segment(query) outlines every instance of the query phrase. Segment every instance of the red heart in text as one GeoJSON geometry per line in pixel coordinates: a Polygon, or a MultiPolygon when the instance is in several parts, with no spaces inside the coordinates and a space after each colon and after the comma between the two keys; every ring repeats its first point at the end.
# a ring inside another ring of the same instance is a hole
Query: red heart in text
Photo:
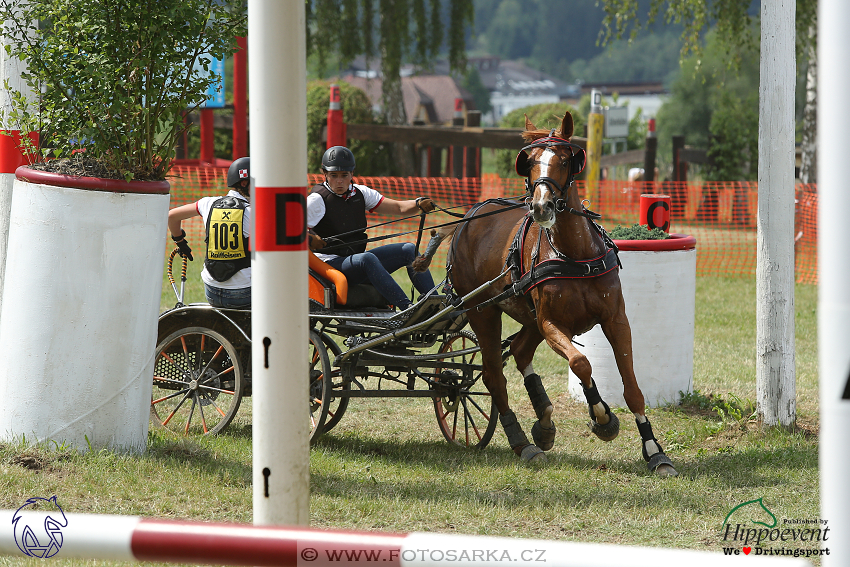
{"type": "Polygon", "coordinates": [[[743,547],[742,549],[745,554],[748,555],[751,551],[751,547],[743,547]]]}

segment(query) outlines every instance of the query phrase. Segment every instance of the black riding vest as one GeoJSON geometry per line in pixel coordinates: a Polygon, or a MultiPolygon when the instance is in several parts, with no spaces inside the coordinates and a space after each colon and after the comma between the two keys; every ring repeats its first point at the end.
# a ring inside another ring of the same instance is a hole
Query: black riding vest
{"type": "Polygon", "coordinates": [[[367,235],[364,230],[367,225],[365,199],[361,191],[352,185],[350,190],[342,197],[335,194],[322,183],[313,187],[312,191],[320,195],[325,203],[325,214],[317,225],[313,226],[313,231],[328,242],[329,246],[339,243],[356,243],[349,246],[334,250],[333,253],[342,256],[365,252],[367,235]],[[335,238],[327,238],[352,231],[360,231],[335,238]]]}
{"type": "Polygon", "coordinates": [[[206,269],[215,280],[221,282],[228,280],[241,269],[247,268],[251,265],[248,239],[244,237],[243,229],[244,223],[244,211],[249,205],[246,201],[230,196],[225,196],[214,202],[206,221],[206,236],[205,241],[207,245],[205,264],[206,269]]]}

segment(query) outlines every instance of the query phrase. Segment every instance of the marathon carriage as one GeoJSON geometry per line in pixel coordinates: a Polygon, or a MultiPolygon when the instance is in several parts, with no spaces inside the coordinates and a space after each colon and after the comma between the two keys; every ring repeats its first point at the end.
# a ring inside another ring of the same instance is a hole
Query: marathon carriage
{"type": "MultiPolygon", "coordinates": [[[[438,427],[448,441],[464,446],[482,448],[489,443],[498,421],[498,412],[481,380],[480,350],[475,335],[467,329],[467,316],[460,306],[464,298],[434,290],[417,302],[407,318],[388,307],[382,296],[370,285],[362,284],[346,289],[344,277],[311,254],[309,361],[309,376],[305,402],[305,420],[309,418],[311,443],[340,422],[352,398],[428,398],[433,405],[438,427]]],[[[155,359],[151,413],[152,424],[183,434],[216,434],[229,425],[239,409],[243,397],[251,396],[251,310],[217,308],[205,303],[182,304],[187,262],[183,257],[179,292],[171,270],[177,249],[170,255],[167,274],[177,297],[176,306],[160,315],[155,359]]]]}

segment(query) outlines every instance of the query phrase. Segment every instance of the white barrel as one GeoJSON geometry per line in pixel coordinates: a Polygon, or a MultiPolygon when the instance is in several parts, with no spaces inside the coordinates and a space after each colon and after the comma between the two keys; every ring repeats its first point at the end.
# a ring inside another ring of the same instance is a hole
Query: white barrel
{"type": "Polygon", "coordinates": [[[84,449],[88,447],[143,451],[146,444],[169,200],[167,182],[123,182],[67,177],[19,168],[13,191],[3,306],[0,316],[0,399],[0,439],[7,441],[48,442],[84,449]],[[89,179],[95,190],[43,184],[55,180],[84,184],[89,179]]]}
{"type": "MultiPolygon", "coordinates": [[[[695,239],[681,235],[671,235],[675,241],[684,243],[678,249],[662,250],[620,250],[620,257],[623,267],[619,273],[631,331],[635,374],[648,408],[679,403],[680,392],[689,393],[693,391],[693,366],[696,266],[695,239]]],[[[583,346],[576,346],[588,359],[592,367],[592,375],[602,398],[611,406],[626,407],[622,382],[611,347],[598,324],[590,331],[574,339],[583,346]]],[[[586,401],[580,380],[570,371],[569,391],[577,401],[586,401]]],[[[641,248],[641,243],[668,242],[664,241],[616,241],[623,248],[641,248]]]]}

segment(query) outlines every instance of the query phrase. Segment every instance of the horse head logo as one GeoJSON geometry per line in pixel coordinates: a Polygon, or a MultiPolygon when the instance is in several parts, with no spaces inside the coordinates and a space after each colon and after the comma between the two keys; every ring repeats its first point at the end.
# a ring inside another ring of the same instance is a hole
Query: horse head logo
{"type": "Polygon", "coordinates": [[[724,521],[724,525],[728,524],[730,517],[735,513],[740,511],[748,517],[750,523],[762,525],[768,528],[774,528],[777,524],[776,516],[764,505],[761,497],[757,499],[745,502],[738,505],[731,510],[724,521]],[[766,521],[761,521],[754,519],[760,517],[766,521]],[[765,512],[769,517],[764,517],[765,512]]]}
{"type": "Polygon", "coordinates": [[[62,509],[57,502],[57,495],[48,499],[37,497],[28,499],[15,513],[12,519],[15,541],[18,547],[25,555],[42,559],[52,557],[58,553],[63,543],[62,528],[67,527],[68,522],[62,509]],[[36,509],[42,512],[45,508],[49,512],[44,519],[42,524],[40,515],[31,514],[36,509]]]}

